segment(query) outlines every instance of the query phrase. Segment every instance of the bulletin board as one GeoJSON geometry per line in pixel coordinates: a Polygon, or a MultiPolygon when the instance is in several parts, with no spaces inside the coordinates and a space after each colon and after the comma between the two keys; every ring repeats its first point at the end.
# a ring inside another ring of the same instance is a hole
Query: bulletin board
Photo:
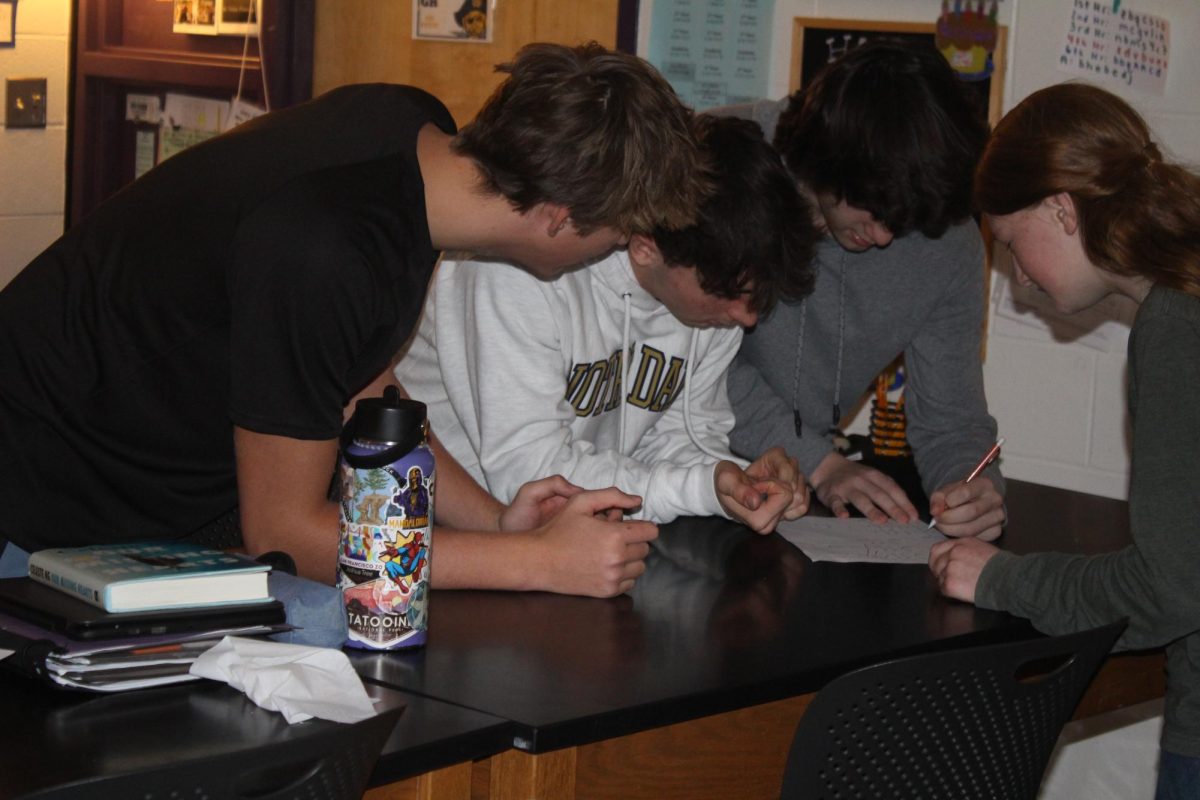
{"type": "MultiPolygon", "coordinates": [[[[928,23],[798,17],[793,20],[791,60],[789,75],[789,94],[807,84],[828,61],[831,55],[836,56],[843,48],[855,46],[865,40],[877,38],[889,38],[916,41],[926,41],[933,47],[936,33],[936,23],[928,23]]],[[[993,72],[987,79],[965,82],[971,97],[990,126],[999,121],[1002,108],[1007,30],[1006,26],[998,26],[995,50],[992,55],[993,72]]]]}

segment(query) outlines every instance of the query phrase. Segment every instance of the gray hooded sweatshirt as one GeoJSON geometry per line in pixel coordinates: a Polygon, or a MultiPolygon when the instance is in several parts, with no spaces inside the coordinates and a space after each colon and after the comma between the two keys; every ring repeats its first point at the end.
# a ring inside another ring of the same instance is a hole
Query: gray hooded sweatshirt
{"type": "MultiPolygon", "coordinates": [[[[745,338],[730,373],[728,388],[736,419],[730,445],[738,453],[759,453],[772,445],[783,445],[808,475],[834,447],[829,431],[872,385],[876,376],[903,352],[906,372],[905,404],[908,438],[926,493],[966,477],[995,441],[997,426],[987,409],[983,386],[981,355],[986,287],[982,240],[977,225],[970,220],[952,227],[936,241],[914,232],[894,240],[889,246],[852,254],[828,237],[817,247],[815,291],[801,303],[782,303],[745,338]]],[[[782,101],[767,101],[719,111],[756,120],[771,141],[782,101]]],[[[1005,486],[995,463],[985,472],[1002,494],[1005,486]]]]}

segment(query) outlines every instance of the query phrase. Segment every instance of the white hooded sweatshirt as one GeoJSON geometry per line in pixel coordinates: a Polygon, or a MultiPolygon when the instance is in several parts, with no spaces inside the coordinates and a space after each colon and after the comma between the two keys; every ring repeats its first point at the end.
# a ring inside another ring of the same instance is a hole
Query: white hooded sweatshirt
{"type": "Polygon", "coordinates": [[[742,339],[742,328],[688,328],[637,282],[625,251],[618,251],[599,262],[546,282],[506,263],[442,260],[431,287],[417,335],[394,373],[412,397],[427,404],[431,426],[448,451],[498,499],[509,503],[522,483],[558,473],[587,490],[614,486],[644,498],[636,517],[664,524],[680,515],[724,515],[713,485],[714,466],[721,458],[747,465],[729,452],[728,435],[734,420],[726,390],[726,373],[742,339]],[[622,393],[621,352],[633,352],[622,393]]]}

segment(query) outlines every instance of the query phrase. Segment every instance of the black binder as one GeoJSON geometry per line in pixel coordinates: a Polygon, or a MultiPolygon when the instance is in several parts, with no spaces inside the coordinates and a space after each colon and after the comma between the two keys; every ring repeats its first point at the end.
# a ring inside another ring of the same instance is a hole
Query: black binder
{"type": "Polygon", "coordinates": [[[72,639],[88,641],[100,639],[205,631],[254,625],[272,625],[285,622],[286,614],[282,603],[274,601],[232,605],[205,606],[181,609],[111,613],[29,578],[0,579],[0,612],[53,632],[64,634],[72,639]]]}

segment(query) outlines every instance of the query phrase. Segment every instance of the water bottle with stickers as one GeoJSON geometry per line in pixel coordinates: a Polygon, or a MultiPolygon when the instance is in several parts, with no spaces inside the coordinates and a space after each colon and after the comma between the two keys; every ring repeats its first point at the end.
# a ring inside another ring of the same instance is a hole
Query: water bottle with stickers
{"type": "Polygon", "coordinates": [[[426,407],[423,403],[402,398],[395,387],[388,387],[382,397],[360,399],[342,433],[339,464],[340,494],[340,536],[336,585],[342,590],[348,630],[347,646],[372,650],[390,650],[422,646],[427,637],[431,540],[435,485],[434,457],[427,443],[426,407]]]}

